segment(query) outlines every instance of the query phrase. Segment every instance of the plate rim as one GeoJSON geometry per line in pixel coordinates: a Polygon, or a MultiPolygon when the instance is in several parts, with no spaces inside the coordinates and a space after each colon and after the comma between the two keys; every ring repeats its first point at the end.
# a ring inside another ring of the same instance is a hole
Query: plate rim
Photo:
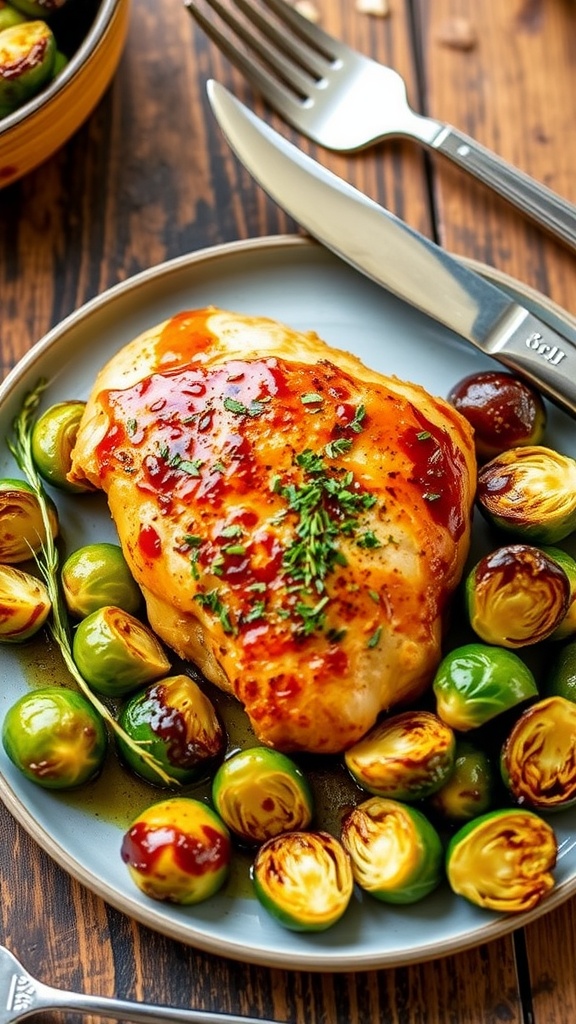
{"type": "MultiPolygon", "coordinates": [[[[213,936],[200,931],[194,925],[184,936],[179,921],[162,917],[157,904],[142,905],[126,891],[117,891],[86,868],[62,847],[21,801],[4,775],[0,771],[0,798],[9,812],[31,837],[64,871],[109,904],[140,923],[165,936],[208,953],[251,964],[277,969],[331,973],[341,971],[364,971],[422,963],[446,957],[503,937],[553,911],[576,893],[576,877],[558,884],[545,901],[531,911],[497,917],[465,936],[449,937],[408,950],[360,953],[356,956],[331,950],[314,954],[289,950],[285,953],[249,949],[238,940],[213,936]]],[[[146,286],[150,282],[157,283],[182,269],[199,264],[204,265],[246,252],[253,253],[274,249],[304,248],[324,253],[331,259],[338,259],[321,244],[305,235],[283,234],[244,239],[217,244],[182,255],[145,269],[108,288],[74,310],[39,339],[9,372],[0,386],[0,406],[31,372],[35,364],[69,332],[98,310],[117,298],[146,286]]],[[[553,314],[576,328],[576,318],[549,298],[505,273],[475,260],[459,257],[463,262],[495,283],[513,288],[553,314]]],[[[350,267],[351,274],[359,273],[350,267]]]]}

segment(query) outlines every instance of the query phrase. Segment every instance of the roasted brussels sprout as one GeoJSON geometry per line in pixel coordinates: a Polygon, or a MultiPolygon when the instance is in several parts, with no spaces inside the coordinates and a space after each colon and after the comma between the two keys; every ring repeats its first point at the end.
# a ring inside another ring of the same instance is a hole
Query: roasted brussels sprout
{"type": "Polygon", "coordinates": [[[28,18],[48,18],[66,4],[69,0],[10,0],[11,4],[25,14],[28,18]]]}
{"type": "Polygon", "coordinates": [[[526,709],[513,726],[503,746],[501,754],[501,771],[503,780],[517,803],[534,809],[550,811],[571,806],[576,803],[576,704],[560,696],[552,696],[539,701],[526,709]]]}
{"type": "MultiPolygon", "coordinates": [[[[46,536],[39,502],[32,488],[23,480],[4,478],[0,480],[0,563],[14,564],[28,560],[38,553],[46,540],[46,536]]],[[[57,510],[50,498],[46,499],[50,527],[54,538],[58,535],[59,527],[57,510]]]]}
{"type": "Polygon", "coordinates": [[[300,830],[309,826],[313,812],[313,803],[310,788],[304,774],[290,758],[276,751],[262,747],[255,747],[235,753],[219,767],[213,780],[212,797],[215,808],[233,833],[248,843],[261,843],[283,832],[300,830]]]}
{"type": "Polygon", "coordinates": [[[538,643],[550,636],[565,618],[570,604],[570,584],[566,574],[559,564],[540,549],[526,544],[512,544],[497,549],[482,558],[470,572],[465,583],[465,597],[470,624],[477,635],[487,643],[509,648],[518,648],[538,643]]]}
{"type": "Polygon", "coordinates": [[[47,789],[68,789],[77,787],[93,779],[101,771],[107,748],[107,734],[102,719],[86,698],[76,691],[63,687],[52,686],[27,693],[8,709],[3,722],[2,739],[7,756],[28,779],[47,789]]]}
{"type": "Polygon", "coordinates": [[[38,471],[45,480],[56,487],[72,492],[84,492],[90,489],[86,486],[69,483],[67,476],[71,463],[71,453],[74,446],[80,420],[84,411],[85,403],[78,401],[68,401],[52,406],[43,413],[36,422],[33,428],[31,441],[33,458],[38,471]]]}
{"type": "MultiPolygon", "coordinates": [[[[176,783],[189,783],[205,776],[223,754],[225,746],[225,734],[212,703],[195,682],[186,675],[176,675],[155,683],[130,698],[118,718],[124,731],[134,740],[145,744],[148,751],[176,783]]],[[[118,743],[124,759],[134,772],[155,785],[159,784],[158,774],[144,761],[118,736],[118,743]]]]}
{"type": "Polygon", "coordinates": [[[51,602],[45,585],[38,579],[32,575],[10,566],[0,565],[0,642],[22,642],[33,636],[44,624],[51,610],[51,602]]]}
{"type": "Polygon", "coordinates": [[[0,0],[0,31],[23,22],[27,19],[16,7],[4,0],[0,0]]]}
{"type": "Polygon", "coordinates": [[[495,775],[492,763],[486,752],[464,740],[457,742],[454,768],[448,779],[440,789],[429,798],[429,804],[431,811],[445,821],[451,823],[462,823],[486,813],[492,805],[495,787],[495,775]]]}
{"type": "Polygon", "coordinates": [[[576,703],[576,640],[561,647],[556,654],[547,673],[543,687],[545,696],[559,696],[576,703]]]}
{"type": "Polygon", "coordinates": [[[431,712],[414,710],[397,714],[387,718],[378,724],[344,754],[345,764],[357,783],[370,793],[394,799],[410,801],[420,800],[438,789],[448,777],[453,768],[455,752],[455,737],[451,727],[431,712]]]}
{"type": "Polygon", "coordinates": [[[433,680],[432,687],[436,700],[436,710],[439,717],[454,729],[463,732],[479,727],[510,708],[539,694],[533,673],[516,654],[505,648],[476,643],[470,643],[454,649],[443,658],[433,680]]]}
{"type": "Polygon", "coordinates": [[[467,376],[453,387],[448,396],[448,400],[470,423],[474,429],[476,453],[480,461],[490,459],[504,451],[515,447],[540,444],[544,435],[547,420],[546,409],[540,394],[523,381],[503,371],[489,370],[467,376]]]}
{"type": "Polygon", "coordinates": [[[73,641],[73,656],[80,673],[92,690],[111,697],[122,696],[166,675],[170,669],[170,663],[161,644],[153,632],[133,616],[114,606],[105,606],[85,617],[76,628],[73,641]]]}
{"type": "Polygon", "coordinates": [[[199,800],[183,797],[174,797],[154,804],[146,809],[134,820],[124,835],[121,846],[121,857],[137,887],[152,899],[184,905],[196,904],[208,899],[220,889],[228,877],[231,859],[231,842],[227,828],[211,808],[199,800]]]}
{"type": "Polygon", "coordinates": [[[43,20],[21,22],[4,29],[0,34],[0,117],[10,114],[38,92],[51,79],[56,55],[56,43],[53,32],[43,20]]]}
{"type": "Polygon", "coordinates": [[[546,555],[554,560],[564,571],[568,577],[570,588],[570,597],[568,609],[563,619],[550,636],[549,640],[563,640],[576,634],[576,559],[560,548],[552,547],[544,547],[543,550],[546,555]]]}
{"type": "Polygon", "coordinates": [[[295,831],[272,838],[260,847],[253,864],[251,874],[255,891],[262,905],[278,922],[289,930],[307,932],[323,931],[335,924],[343,915],[352,897],[354,882],[350,858],[339,841],[331,835],[322,831],[313,832],[295,831]]]}
{"type": "Polygon", "coordinates": [[[77,618],[83,618],[104,606],[114,606],[132,615],[137,614],[142,602],[141,593],[131,573],[119,545],[103,542],[87,545],[76,550],[67,558],[62,567],[61,579],[65,603],[70,614],[77,618]]]}
{"type": "Polygon", "coordinates": [[[396,801],[374,796],[349,811],[342,821],[341,840],[351,859],[354,878],[360,887],[381,901],[396,904],[416,903],[437,888],[444,876],[444,851],[439,835],[423,813],[414,808],[396,801]]]}
{"type": "Polygon", "coordinates": [[[477,906],[501,912],[520,912],[529,910],[538,905],[554,886],[553,870],[557,856],[557,842],[553,829],[535,813],[520,809],[499,809],[488,813],[465,824],[449,841],[446,858],[446,872],[451,889],[477,906]]]}
{"type": "Polygon", "coordinates": [[[478,506],[486,518],[498,527],[532,543],[548,545],[555,544],[576,529],[576,460],[543,446],[536,445],[511,449],[488,462],[479,472],[477,494],[478,506]]]}

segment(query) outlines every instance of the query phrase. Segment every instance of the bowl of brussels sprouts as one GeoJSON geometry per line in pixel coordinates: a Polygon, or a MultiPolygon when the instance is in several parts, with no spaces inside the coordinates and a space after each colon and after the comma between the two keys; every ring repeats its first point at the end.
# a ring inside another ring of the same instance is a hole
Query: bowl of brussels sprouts
{"type": "Polygon", "coordinates": [[[128,25],[130,0],[0,0],[0,187],[7,186],[44,161],[63,145],[91,113],[113,77],[123,49],[128,25]]]}

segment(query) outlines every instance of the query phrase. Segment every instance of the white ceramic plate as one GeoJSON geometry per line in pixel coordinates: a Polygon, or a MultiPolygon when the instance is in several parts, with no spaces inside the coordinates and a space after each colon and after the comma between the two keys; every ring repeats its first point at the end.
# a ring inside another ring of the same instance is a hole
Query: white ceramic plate
{"type": "MultiPolygon", "coordinates": [[[[357,274],[316,244],[291,236],[236,243],[192,254],[138,275],[89,303],[56,328],[34,347],[0,387],[0,421],[2,434],[6,434],[26,392],[43,376],[50,380],[45,405],[72,398],[87,398],[98,368],[118,349],[146,328],[183,309],[212,304],[241,312],[275,317],[298,329],[315,329],[328,343],[353,351],[375,368],[419,382],[442,396],[462,376],[495,365],[451,334],[357,274]]],[[[69,799],[26,782],[1,751],[0,756],[0,796],[16,819],[64,869],[111,904],[151,928],[212,953],[266,965],[309,970],[355,970],[405,964],[455,952],[511,931],[561,903],[576,891],[576,809],[553,817],[561,847],[556,886],[548,900],[529,915],[503,917],[476,909],[444,887],[417,906],[396,909],[359,896],[339,924],[325,933],[310,935],[289,932],[276,925],[249,894],[229,889],[195,908],[172,907],[149,900],[134,887],[118,854],[123,828],[114,816],[83,802],[81,796],[69,799]]],[[[95,540],[115,539],[102,500],[58,497],[67,550],[95,540]]],[[[30,666],[21,650],[3,648],[0,670],[0,716],[30,685],[30,666]]],[[[517,292],[537,313],[576,335],[576,321],[541,297],[483,267],[482,272],[517,292]]],[[[569,454],[576,455],[575,421],[551,409],[548,442],[569,454]]],[[[10,455],[4,450],[0,456],[0,476],[16,475],[10,455]]],[[[55,669],[47,661],[48,684],[55,669]]]]}

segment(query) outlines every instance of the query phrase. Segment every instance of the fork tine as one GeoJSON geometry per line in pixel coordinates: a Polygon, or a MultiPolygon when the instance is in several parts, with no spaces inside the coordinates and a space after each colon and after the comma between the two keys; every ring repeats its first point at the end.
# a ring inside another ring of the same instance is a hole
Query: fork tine
{"type": "MultiPolygon", "coordinates": [[[[249,0],[233,0],[237,8],[242,11],[252,24],[256,25],[262,34],[275,43],[279,51],[301,67],[315,79],[319,80],[324,77],[329,68],[326,58],[323,54],[319,54],[315,47],[311,49],[307,44],[304,49],[298,39],[294,40],[287,38],[285,31],[282,31],[249,0]]],[[[288,23],[281,13],[278,19],[284,24],[288,23]]],[[[269,3],[269,8],[273,9],[269,3]]]]}
{"type": "Polygon", "coordinates": [[[317,51],[327,60],[332,63],[352,55],[354,51],[346,44],[334,38],[309,19],[305,17],[294,7],[282,0],[262,0],[263,4],[273,11],[280,19],[292,28],[297,35],[306,42],[308,46],[317,51]]]}
{"type": "MultiPolygon", "coordinates": [[[[210,19],[206,16],[198,0],[184,0],[185,6],[206,33],[228,58],[238,68],[257,90],[288,119],[294,115],[296,103],[307,97],[313,80],[303,74],[299,67],[286,61],[281,52],[274,53],[264,45],[260,38],[217,0],[205,0],[206,4],[221,18],[223,23],[250,49],[257,55],[264,64],[274,68],[275,76],[245,53],[210,19]]],[[[270,26],[263,20],[261,28],[274,41],[274,36],[279,37],[277,30],[270,31],[270,26]]],[[[254,13],[247,3],[243,8],[249,17],[254,13]]]]}

